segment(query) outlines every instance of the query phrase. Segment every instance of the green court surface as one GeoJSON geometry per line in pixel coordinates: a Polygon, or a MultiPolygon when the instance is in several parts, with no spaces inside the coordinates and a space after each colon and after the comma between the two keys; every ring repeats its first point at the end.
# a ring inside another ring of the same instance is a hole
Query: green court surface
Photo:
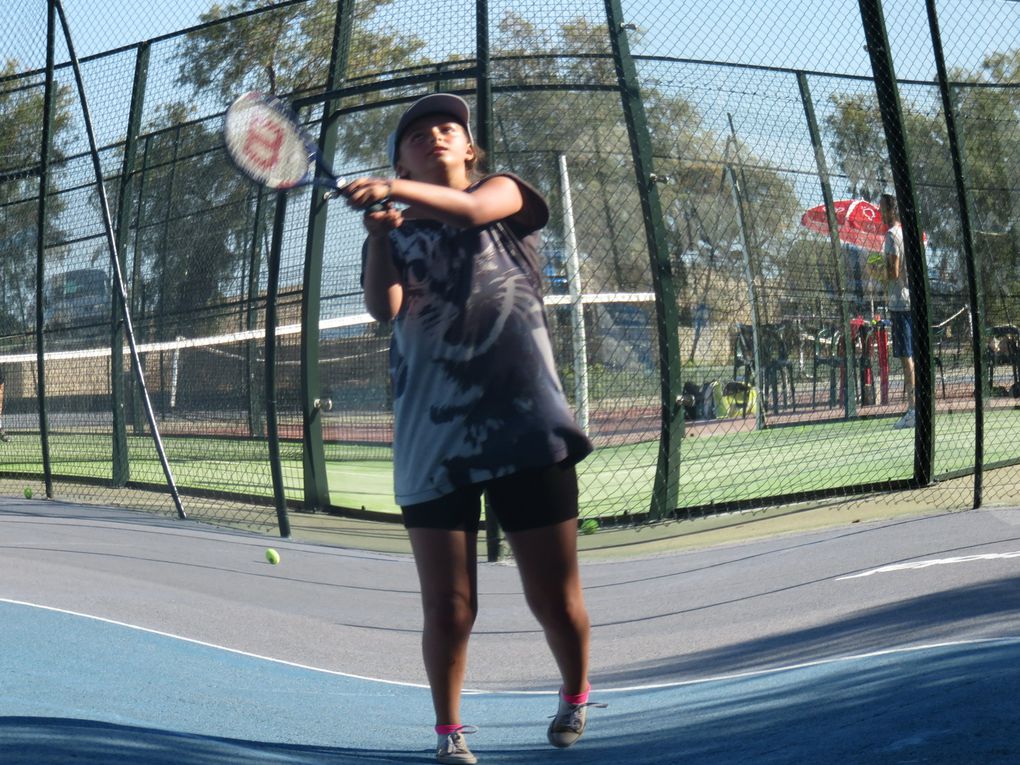
{"type": "MultiPolygon", "coordinates": [[[[680,460],[679,507],[691,507],[903,479],[912,476],[914,457],[914,430],[893,430],[891,417],[814,423],[701,435],[684,439],[680,460]]],[[[169,436],[164,440],[175,478],[182,491],[273,497],[266,442],[256,440],[169,436]]],[[[644,512],[649,507],[658,451],[657,441],[600,448],[579,466],[582,515],[608,517],[644,512]]],[[[392,471],[387,448],[328,444],[326,452],[331,501],[338,507],[382,513],[398,513],[392,497],[392,471]],[[344,453],[357,453],[358,459],[344,459],[344,453]]],[[[110,436],[79,432],[63,432],[50,434],[52,474],[65,480],[107,481],[112,476],[110,436]]],[[[936,420],[935,475],[944,476],[973,467],[974,425],[972,413],[938,413],[936,420]]],[[[999,409],[985,412],[985,465],[1015,459],[1015,436],[1020,426],[1020,411],[999,409]]],[[[3,446],[3,474],[42,476],[38,435],[18,433],[3,446]]],[[[152,441],[142,435],[129,438],[131,482],[163,485],[164,479],[152,441]]],[[[284,443],[282,469],[288,498],[301,499],[302,462],[299,443],[284,443]]]]}

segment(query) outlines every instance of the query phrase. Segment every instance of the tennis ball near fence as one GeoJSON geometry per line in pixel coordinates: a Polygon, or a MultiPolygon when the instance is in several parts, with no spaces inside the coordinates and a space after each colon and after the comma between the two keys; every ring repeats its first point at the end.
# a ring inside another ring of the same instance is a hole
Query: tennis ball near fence
{"type": "Polygon", "coordinates": [[[273,565],[277,565],[280,561],[280,555],[276,550],[272,548],[268,548],[265,553],[266,560],[273,565]]]}
{"type": "Polygon", "coordinates": [[[33,491],[31,487],[25,487],[24,491],[24,495],[26,499],[31,499],[33,495],[33,491]]]}
{"type": "Polygon", "coordinates": [[[598,520],[589,518],[583,521],[580,527],[581,534],[589,535],[594,533],[600,528],[598,520]]]}

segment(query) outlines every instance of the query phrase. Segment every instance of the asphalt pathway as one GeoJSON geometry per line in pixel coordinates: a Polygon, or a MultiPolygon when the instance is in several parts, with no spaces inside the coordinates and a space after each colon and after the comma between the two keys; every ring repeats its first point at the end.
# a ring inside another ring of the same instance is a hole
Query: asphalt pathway
{"type": "MultiPolygon", "coordinates": [[[[521,595],[513,563],[480,565],[481,614],[473,643],[464,718],[481,729],[470,740],[482,763],[955,763],[1020,763],[1020,508],[901,519],[641,558],[586,561],[583,572],[593,629],[593,698],[611,706],[594,712],[584,740],[569,751],[552,751],[543,740],[556,686],[554,668],[521,595]]],[[[414,565],[407,557],[278,540],[128,512],[49,502],[0,500],[0,763],[176,763],[312,763],[431,762],[430,706],[419,659],[420,615],[414,565]],[[282,553],[280,566],[267,564],[263,551],[270,544],[282,553]]]]}

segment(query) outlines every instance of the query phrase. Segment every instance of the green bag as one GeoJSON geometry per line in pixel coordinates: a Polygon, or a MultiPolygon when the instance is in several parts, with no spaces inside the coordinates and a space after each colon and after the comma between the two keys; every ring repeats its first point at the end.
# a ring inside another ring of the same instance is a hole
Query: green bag
{"type": "Polygon", "coordinates": [[[754,387],[744,382],[733,381],[727,383],[720,393],[726,408],[726,414],[721,416],[733,418],[757,415],[758,399],[758,392],[754,387]]]}

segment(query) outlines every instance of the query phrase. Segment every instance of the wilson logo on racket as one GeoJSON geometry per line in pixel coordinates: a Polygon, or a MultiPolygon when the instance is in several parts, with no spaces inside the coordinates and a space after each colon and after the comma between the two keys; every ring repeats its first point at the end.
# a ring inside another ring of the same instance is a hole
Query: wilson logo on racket
{"type": "Polygon", "coordinates": [[[280,161],[280,150],[285,138],[283,130],[276,124],[264,119],[258,119],[252,121],[248,128],[242,147],[242,151],[246,160],[256,167],[267,172],[272,171],[280,161]]]}

